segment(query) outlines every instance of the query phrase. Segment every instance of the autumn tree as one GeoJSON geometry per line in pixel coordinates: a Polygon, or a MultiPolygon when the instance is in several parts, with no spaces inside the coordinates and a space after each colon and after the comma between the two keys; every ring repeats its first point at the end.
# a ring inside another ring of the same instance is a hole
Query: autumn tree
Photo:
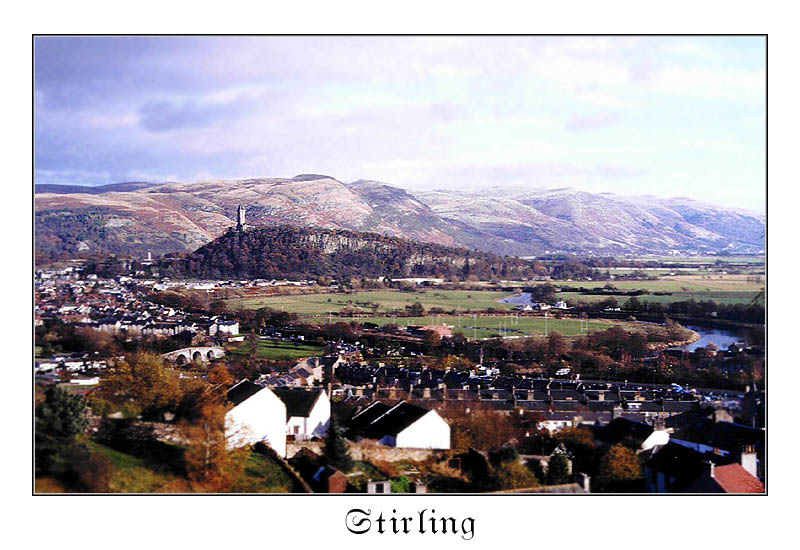
{"type": "Polygon", "coordinates": [[[507,414],[490,411],[476,411],[468,416],[455,422],[453,428],[455,432],[454,441],[461,447],[468,445],[484,451],[500,448],[515,436],[514,426],[507,414]]]}
{"type": "Polygon", "coordinates": [[[601,461],[597,478],[597,486],[600,492],[632,492],[638,490],[638,482],[642,477],[641,465],[635,452],[621,444],[616,444],[610,448],[601,461]]]}
{"type": "Polygon", "coordinates": [[[112,365],[107,376],[101,382],[100,393],[109,400],[122,404],[133,404],[141,410],[143,415],[149,418],[159,418],[163,412],[174,410],[182,397],[181,386],[179,376],[175,370],[165,365],[161,357],[151,353],[141,353],[112,365]]]}
{"type": "Polygon", "coordinates": [[[499,485],[500,489],[520,489],[524,488],[535,487],[539,485],[538,481],[532,471],[523,463],[517,459],[512,461],[502,462],[495,470],[495,477],[499,485]]]}
{"type": "Polygon", "coordinates": [[[206,376],[209,383],[215,386],[222,386],[226,387],[231,385],[234,381],[234,379],[226,365],[222,364],[218,364],[211,368],[206,376]]]}
{"type": "Polygon", "coordinates": [[[187,475],[194,488],[204,492],[223,492],[235,490],[236,485],[242,477],[249,451],[247,447],[234,448],[231,439],[239,434],[229,433],[226,416],[230,406],[220,401],[208,401],[201,406],[199,418],[192,421],[186,420],[179,425],[180,433],[186,443],[184,458],[187,475]]]}
{"type": "Polygon", "coordinates": [[[569,350],[569,344],[560,333],[553,331],[548,335],[547,342],[547,353],[550,360],[557,360],[558,358],[569,350]]]}

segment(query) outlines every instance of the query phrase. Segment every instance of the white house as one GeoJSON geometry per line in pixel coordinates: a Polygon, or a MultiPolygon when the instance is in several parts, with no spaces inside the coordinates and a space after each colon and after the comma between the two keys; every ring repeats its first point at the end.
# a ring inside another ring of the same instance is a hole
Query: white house
{"type": "Polygon", "coordinates": [[[324,389],[314,389],[308,390],[300,388],[277,388],[272,391],[281,399],[286,406],[286,436],[292,436],[297,440],[303,440],[315,437],[322,437],[326,434],[330,421],[331,408],[329,399],[324,389]]]}
{"type": "Polygon", "coordinates": [[[226,436],[229,442],[229,446],[234,447],[257,443],[261,441],[267,444],[281,456],[286,457],[286,405],[268,388],[262,387],[245,380],[229,388],[227,396],[229,402],[233,404],[233,408],[226,414],[226,436]]]}
{"type": "Polygon", "coordinates": [[[434,411],[402,401],[392,407],[376,402],[353,416],[348,426],[348,436],[357,439],[373,439],[384,445],[403,448],[450,449],[450,426],[434,411]]]}
{"type": "Polygon", "coordinates": [[[215,320],[215,322],[210,325],[208,331],[210,336],[219,335],[235,336],[239,334],[239,322],[234,320],[215,320]]]}

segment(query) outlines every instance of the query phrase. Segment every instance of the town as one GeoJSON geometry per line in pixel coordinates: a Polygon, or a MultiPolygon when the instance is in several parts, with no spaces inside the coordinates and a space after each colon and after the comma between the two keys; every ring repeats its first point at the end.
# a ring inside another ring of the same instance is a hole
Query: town
{"type": "MultiPolygon", "coordinates": [[[[134,264],[123,261],[99,269],[81,260],[35,271],[35,381],[40,414],[37,424],[37,489],[74,492],[238,492],[415,493],[764,492],[766,455],[762,344],[758,337],[733,341],[723,350],[712,344],[686,349],[699,335],[673,322],[641,322],[656,313],[635,307],[644,296],[607,285],[592,304],[559,299],[546,277],[513,289],[508,281],[482,286],[449,285],[440,277],[361,280],[357,286],[386,288],[381,297],[413,297],[402,307],[363,302],[350,280],[188,280],[154,276],[152,256],[134,264]],[[246,309],[231,307],[245,298],[252,301],[324,299],[320,313],[264,307],[246,309]],[[423,307],[428,290],[440,301],[456,297],[456,308],[423,307]],[[47,423],[63,413],[57,406],[73,411],[69,431],[47,423]],[[608,301],[613,294],[634,295],[625,304],[608,301]],[[211,434],[199,426],[217,426],[211,434]]],[[[563,288],[564,296],[575,296],[573,288],[563,288]]]]}

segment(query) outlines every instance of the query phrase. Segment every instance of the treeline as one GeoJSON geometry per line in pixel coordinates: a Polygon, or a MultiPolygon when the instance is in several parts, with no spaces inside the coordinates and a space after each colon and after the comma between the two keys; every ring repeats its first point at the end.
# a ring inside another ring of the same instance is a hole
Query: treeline
{"type": "Polygon", "coordinates": [[[573,311],[582,312],[601,311],[605,309],[613,309],[618,307],[626,313],[644,313],[663,317],[676,316],[687,316],[730,321],[753,324],[764,324],[766,319],[765,314],[765,306],[760,302],[727,304],[711,300],[699,301],[692,299],[667,303],[660,303],[634,297],[621,302],[612,297],[593,303],[579,303],[574,306],[573,311]]]}
{"type": "Polygon", "coordinates": [[[316,278],[328,276],[341,280],[348,280],[353,277],[436,277],[450,279],[491,279],[529,277],[536,274],[533,264],[516,258],[502,257],[486,253],[368,233],[277,225],[260,228],[240,233],[232,230],[191,254],[173,254],[161,261],[158,267],[163,275],[177,277],[218,278],[316,278]]]}

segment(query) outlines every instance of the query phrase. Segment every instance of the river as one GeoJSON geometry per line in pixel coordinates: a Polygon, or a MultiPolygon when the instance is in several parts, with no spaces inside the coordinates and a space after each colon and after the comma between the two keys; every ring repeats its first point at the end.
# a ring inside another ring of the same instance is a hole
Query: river
{"type": "MultiPolygon", "coordinates": [[[[700,339],[683,347],[688,351],[693,351],[698,348],[707,346],[712,343],[720,350],[725,350],[733,343],[743,341],[743,338],[728,330],[691,325],[686,325],[687,328],[696,332],[700,335],[700,339]]],[[[532,303],[530,293],[522,293],[519,295],[497,300],[500,302],[515,305],[524,305],[532,303]]]]}
{"type": "Polygon", "coordinates": [[[700,347],[704,347],[713,343],[718,349],[723,350],[727,349],[732,343],[743,341],[743,338],[730,331],[721,329],[696,326],[686,325],[687,328],[696,332],[700,335],[700,340],[683,347],[688,351],[693,351],[700,347]]]}

